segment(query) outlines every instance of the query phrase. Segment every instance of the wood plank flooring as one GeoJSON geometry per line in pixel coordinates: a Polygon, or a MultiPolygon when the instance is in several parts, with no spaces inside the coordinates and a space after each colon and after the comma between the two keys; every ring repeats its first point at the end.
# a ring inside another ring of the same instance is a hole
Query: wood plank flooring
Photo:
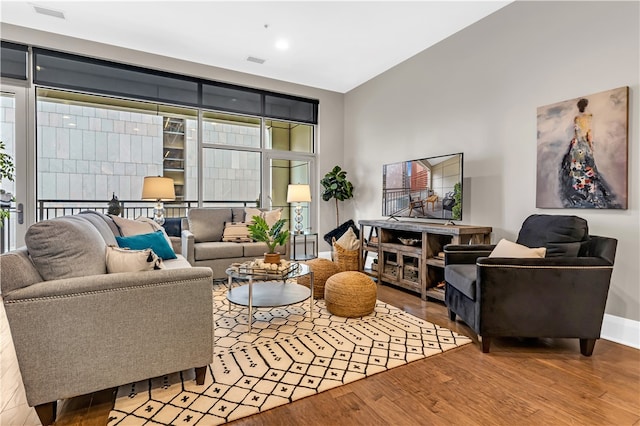
{"type": "MultiPolygon", "coordinates": [[[[425,302],[412,293],[383,285],[378,287],[378,298],[417,316],[474,338],[473,344],[422,360],[253,416],[235,421],[234,425],[519,425],[640,425],[640,351],[605,340],[598,340],[592,357],[580,356],[578,339],[494,339],[490,354],[482,354],[474,334],[463,323],[449,321],[444,305],[438,302],[425,302]]],[[[0,426],[39,425],[35,410],[27,406],[4,310],[0,307],[0,426]]],[[[57,425],[105,425],[113,403],[114,388],[60,402],[57,425]]]]}

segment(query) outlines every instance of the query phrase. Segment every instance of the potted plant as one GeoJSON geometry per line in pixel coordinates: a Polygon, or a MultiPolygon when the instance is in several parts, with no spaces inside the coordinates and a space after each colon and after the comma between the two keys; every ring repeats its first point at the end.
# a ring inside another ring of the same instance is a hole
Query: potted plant
{"type": "Polygon", "coordinates": [[[267,244],[268,250],[264,258],[265,263],[280,263],[280,254],[275,252],[276,246],[281,246],[285,244],[289,237],[289,232],[287,229],[283,229],[287,219],[281,219],[275,222],[270,228],[265,219],[259,216],[253,216],[253,223],[248,225],[249,235],[253,240],[263,242],[267,244]]]}
{"type": "Polygon", "coordinates": [[[325,175],[321,181],[322,186],[324,187],[324,191],[322,194],[322,200],[327,201],[335,197],[336,211],[336,226],[340,226],[338,206],[338,201],[343,201],[353,197],[353,186],[351,182],[346,179],[347,172],[343,170],[338,166],[336,165],[332,170],[325,175]]]}
{"type": "MultiPolygon", "coordinates": [[[[11,156],[5,152],[6,148],[4,142],[0,141],[0,183],[2,179],[6,179],[10,181],[14,181],[14,174],[15,170],[13,160],[11,156]]],[[[2,202],[2,206],[0,208],[0,227],[2,227],[5,219],[9,217],[10,213],[8,209],[4,206],[10,204],[13,198],[12,194],[3,190],[0,190],[0,198],[2,202]]]]}

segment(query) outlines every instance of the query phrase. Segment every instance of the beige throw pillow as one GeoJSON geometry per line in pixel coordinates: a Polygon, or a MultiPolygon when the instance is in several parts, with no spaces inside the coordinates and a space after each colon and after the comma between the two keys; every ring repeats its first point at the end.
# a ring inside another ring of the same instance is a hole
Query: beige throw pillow
{"type": "Polygon", "coordinates": [[[136,272],[145,271],[164,268],[162,261],[151,249],[139,250],[130,250],[112,246],[108,246],[106,253],[107,273],[136,272]]]}
{"type": "Polygon", "coordinates": [[[343,248],[347,250],[358,250],[360,247],[360,243],[359,239],[355,234],[355,233],[350,226],[345,233],[337,240],[335,242],[343,248]]]}
{"type": "Polygon", "coordinates": [[[488,257],[517,258],[544,258],[546,254],[546,248],[543,247],[539,248],[530,248],[502,238],[488,257]]]}
{"type": "Polygon", "coordinates": [[[229,242],[252,242],[253,240],[250,236],[248,227],[249,223],[243,222],[226,222],[223,234],[222,241],[229,242]]]}
{"type": "Polygon", "coordinates": [[[265,220],[269,227],[273,226],[281,217],[282,208],[280,208],[269,211],[263,211],[259,209],[255,208],[251,208],[247,207],[245,210],[245,222],[251,222],[254,215],[261,217],[265,220]]]}

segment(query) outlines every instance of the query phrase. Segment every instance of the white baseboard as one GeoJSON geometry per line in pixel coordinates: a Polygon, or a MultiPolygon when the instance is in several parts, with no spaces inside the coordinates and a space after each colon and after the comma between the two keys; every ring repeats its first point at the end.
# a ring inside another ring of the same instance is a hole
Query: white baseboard
{"type": "MultiPolygon", "coordinates": [[[[605,314],[603,320],[601,332],[601,338],[635,348],[640,349],[640,321],[636,321],[608,314],[605,314]]],[[[325,252],[320,252],[319,257],[331,259],[331,254],[330,250],[325,252]]],[[[367,260],[368,267],[373,257],[369,257],[367,260]]]]}
{"type": "Polygon", "coordinates": [[[603,320],[601,332],[601,338],[635,348],[640,350],[640,322],[608,314],[605,314],[603,320]]]}

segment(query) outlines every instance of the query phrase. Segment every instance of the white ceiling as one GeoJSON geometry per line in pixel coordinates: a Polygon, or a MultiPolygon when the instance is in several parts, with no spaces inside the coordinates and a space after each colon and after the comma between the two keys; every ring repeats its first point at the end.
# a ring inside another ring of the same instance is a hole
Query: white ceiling
{"type": "Polygon", "coordinates": [[[0,0],[0,21],[16,25],[152,53],[344,93],[501,8],[510,1],[296,1],[58,1],[36,0],[32,2],[0,0]],[[36,13],[33,5],[64,13],[64,19],[36,13]],[[280,38],[288,40],[289,49],[280,50],[274,46],[280,38]],[[246,61],[249,56],[265,59],[263,64],[246,61]]]}

